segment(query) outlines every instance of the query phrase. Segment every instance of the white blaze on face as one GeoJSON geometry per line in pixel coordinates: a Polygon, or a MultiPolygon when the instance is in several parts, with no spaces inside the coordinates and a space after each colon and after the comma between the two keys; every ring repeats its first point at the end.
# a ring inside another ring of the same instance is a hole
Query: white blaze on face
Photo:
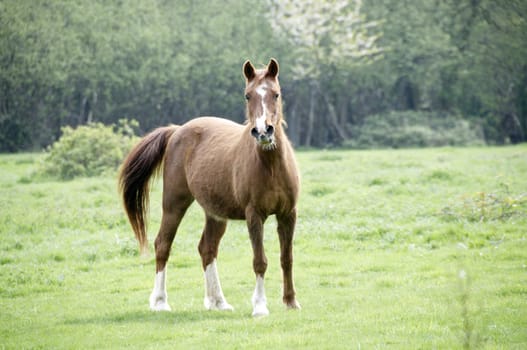
{"type": "Polygon", "coordinates": [[[256,118],[256,128],[259,133],[264,133],[266,130],[266,123],[267,109],[265,105],[265,97],[268,88],[266,83],[264,83],[257,87],[256,92],[261,98],[262,110],[262,115],[256,118]]]}

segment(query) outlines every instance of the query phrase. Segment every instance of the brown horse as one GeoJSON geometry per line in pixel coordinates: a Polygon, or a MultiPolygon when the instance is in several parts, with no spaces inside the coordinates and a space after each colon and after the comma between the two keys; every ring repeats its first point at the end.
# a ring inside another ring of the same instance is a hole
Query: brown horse
{"type": "Polygon", "coordinates": [[[256,285],[252,298],[253,316],[268,315],[264,283],[267,261],[263,245],[263,226],[267,216],[276,215],[281,253],[280,258],[283,275],[283,302],[290,308],[301,308],[295,297],[292,268],[293,261],[292,244],[296,219],[296,206],[299,189],[299,177],[293,150],[284,131],[280,90],[278,79],[279,67],[276,60],[272,59],[265,69],[257,69],[248,61],[242,66],[246,82],[245,93],[247,122],[242,125],[223,119],[211,117],[196,118],[180,126],[175,125],[159,128],[144,137],[124,161],[120,175],[120,187],[128,216],[143,253],[148,249],[145,227],[149,190],[149,178],[163,165],[163,213],[160,229],[155,241],[156,271],[154,288],[149,300],[151,310],[170,310],[167,300],[166,283],[166,265],[177,229],[188,207],[195,199],[205,211],[206,221],[198,249],[201,256],[205,279],[205,307],[209,309],[232,310],[232,306],[226,301],[222,291],[217,270],[216,260],[220,241],[225,232],[228,219],[246,220],[253,250],[253,268],[256,275],[256,285]]]}

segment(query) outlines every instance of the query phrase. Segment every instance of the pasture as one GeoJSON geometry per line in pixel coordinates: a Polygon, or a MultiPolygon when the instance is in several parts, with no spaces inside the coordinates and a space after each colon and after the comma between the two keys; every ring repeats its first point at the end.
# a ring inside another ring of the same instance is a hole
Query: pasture
{"type": "Polygon", "coordinates": [[[361,151],[297,151],[302,180],[294,253],[294,275],[301,311],[287,311],[281,301],[281,273],[275,221],[270,217],[265,226],[265,248],[270,262],[265,279],[270,316],[252,319],[251,295],[254,287],[250,242],[245,223],[230,221],[220,247],[218,264],[223,290],[234,312],[206,311],[203,306],[204,287],[201,263],[197,248],[204,220],[202,210],[194,203],[181,224],[170,258],[167,285],[172,312],[156,313],[149,311],[148,298],[153,286],[155,267],[152,245],[161,218],[161,181],[155,181],[151,195],[149,235],[150,257],[139,257],[137,245],[118,196],[116,174],[67,182],[32,182],[30,174],[42,156],[37,154],[0,155],[0,349],[194,349],[329,349],[434,348],[523,349],[527,347],[527,146],[507,147],[361,151]]]}

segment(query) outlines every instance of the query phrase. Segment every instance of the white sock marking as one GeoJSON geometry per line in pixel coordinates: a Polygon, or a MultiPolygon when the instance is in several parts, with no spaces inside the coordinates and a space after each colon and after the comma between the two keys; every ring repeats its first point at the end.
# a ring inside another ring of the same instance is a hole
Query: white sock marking
{"type": "Polygon", "coordinates": [[[227,302],[223,294],[221,286],[217,269],[216,260],[214,258],[213,262],[208,265],[205,270],[205,293],[204,304],[206,309],[211,310],[233,310],[233,307],[229,304],[227,302]]]}
{"type": "Polygon", "coordinates": [[[269,311],[267,307],[267,301],[265,293],[264,284],[264,280],[262,276],[258,275],[256,279],[256,286],[252,297],[253,311],[252,316],[256,317],[269,315],[269,311]]]}
{"type": "Polygon", "coordinates": [[[168,303],[168,298],[166,290],[166,266],[163,270],[156,273],[154,287],[149,299],[150,305],[150,309],[154,311],[170,311],[171,309],[168,303]]]}

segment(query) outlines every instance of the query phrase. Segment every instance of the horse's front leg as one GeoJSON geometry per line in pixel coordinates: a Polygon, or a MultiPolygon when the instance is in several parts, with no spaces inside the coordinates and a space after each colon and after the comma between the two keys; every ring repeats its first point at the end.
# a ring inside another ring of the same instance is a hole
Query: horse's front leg
{"type": "Polygon", "coordinates": [[[263,225],[265,218],[261,217],[254,209],[250,208],[246,210],[246,218],[253,251],[253,267],[256,277],[256,286],[252,298],[253,311],[252,315],[255,317],[266,316],[270,313],[267,307],[267,302],[264,285],[264,278],[267,267],[267,259],[265,255],[263,244],[263,225]]]}
{"type": "Polygon", "coordinates": [[[296,208],[292,212],[286,215],[277,215],[278,229],[278,233],[280,242],[281,256],[281,265],[283,273],[283,302],[288,308],[297,309],[301,309],[300,305],[296,299],[293,278],[293,239],[296,220],[296,208]]]}

